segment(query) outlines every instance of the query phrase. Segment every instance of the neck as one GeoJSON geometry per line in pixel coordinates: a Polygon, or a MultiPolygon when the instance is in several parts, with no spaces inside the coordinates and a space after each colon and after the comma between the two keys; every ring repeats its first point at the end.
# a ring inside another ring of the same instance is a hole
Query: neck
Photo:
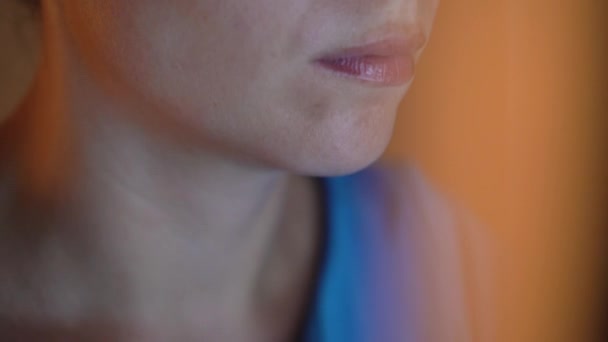
{"type": "MultiPolygon", "coordinates": [[[[15,229],[11,236],[15,246],[36,248],[38,257],[27,261],[30,281],[39,283],[49,297],[44,301],[56,320],[67,322],[86,320],[94,316],[159,329],[232,339],[233,324],[259,326],[260,321],[250,317],[266,311],[274,317],[295,317],[304,300],[293,300],[294,295],[303,297],[312,269],[316,220],[314,213],[314,193],[311,180],[255,164],[172,136],[170,132],[137,123],[135,118],[151,114],[104,91],[55,36],[47,40],[46,55],[27,109],[32,118],[25,129],[26,140],[19,164],[21,168],[20,199],[14,212],[21,214],[12,220],[17,227],[30,226],[27,239],[15,229]],[[288,309],[280,302],[293,304],[288,309]]],[[[15,260],[35,258],[15,251],[15,260]]]]}

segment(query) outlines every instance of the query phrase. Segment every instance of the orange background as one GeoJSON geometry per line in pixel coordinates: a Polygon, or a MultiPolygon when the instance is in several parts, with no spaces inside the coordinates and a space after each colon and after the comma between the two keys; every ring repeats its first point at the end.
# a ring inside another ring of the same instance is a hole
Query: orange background
{"type": "Polygon", "coordinates": [[[599,289],[598,283],[601,247],[606,235],[601,231],[602,201],[606,184],[600,176],[602,156],[600,150],[605,128],[608,92],[606,87],[607,37],[603,22],[608,19],[608,2],[604,0],[575,0],[561,1],[539,0],[443,0],[434,33],[417,74],[417,79],[402,105],[394,140],[387,154],[388,158],[414,158],[442,189],[464,202],[482,222],[499,243],[500,261],[496,268],[498,288],[494,299],[498,314],[497,335],[500,341],[521,342],[593,341],[599,289]]]}

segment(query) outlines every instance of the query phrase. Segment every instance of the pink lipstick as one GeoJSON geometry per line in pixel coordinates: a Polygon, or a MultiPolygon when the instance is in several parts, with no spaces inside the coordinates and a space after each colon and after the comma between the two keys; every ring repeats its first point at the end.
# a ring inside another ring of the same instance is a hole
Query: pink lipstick
{"type": "Polygon", "coordinates": [[[414,54],[406,40],[384,40],[379,42],[352,48],[342,49],[324,56],[315,61],[318,65],[341,76],[381,86],[399,86],[407,83],[413,78],[414,72],[414,54]]]}

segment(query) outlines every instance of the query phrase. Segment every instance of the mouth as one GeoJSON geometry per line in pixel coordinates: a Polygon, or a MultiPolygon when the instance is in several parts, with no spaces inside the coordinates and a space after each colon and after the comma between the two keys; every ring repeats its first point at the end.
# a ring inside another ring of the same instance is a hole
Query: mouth
{"type": "Polygon", "coordinates": [[[378,86],[401,86],[410,82],[414,77],[415,55],[416,49],[405,39],[386,39],[364,45],[337,50],[324,55],[314,60],[314,64],[321,68],[347,80],[357,81],[378,86]]]}

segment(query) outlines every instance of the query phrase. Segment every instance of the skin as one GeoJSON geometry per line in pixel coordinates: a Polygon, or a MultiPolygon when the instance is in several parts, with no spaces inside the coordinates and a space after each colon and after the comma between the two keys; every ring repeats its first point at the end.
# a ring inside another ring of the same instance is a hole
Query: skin
{"type": "Polygon", "coordinates": [[[23,333],[34,326],[47,336],[52,333],[96,339],[111,331],[113,340],[283,341],[291,339],[302,321],[314,275],[322,219],[314,176],[332,176],[356,171],[377,160],[389,141],[398,104],[409,87],[372,87],[318,75],[309,61],[321,53],[361,44],[390,29],[399,28],[405,33],[428,37],[437,5],[437,0],[174,0],[42,0],[43,60],[33,88],[9,130],[20,133],[4,138],[7,146],[0,169],[1,224],[0,261],[0,317],[20,320],[23,333]]]}

